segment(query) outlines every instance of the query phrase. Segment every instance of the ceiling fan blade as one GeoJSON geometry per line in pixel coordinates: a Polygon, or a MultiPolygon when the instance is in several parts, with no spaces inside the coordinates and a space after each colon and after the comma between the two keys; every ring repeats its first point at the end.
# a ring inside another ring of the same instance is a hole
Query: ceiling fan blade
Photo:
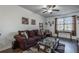
{"type": "Polygon", "coordinates": [[[47,11],[47,8],[43,8],[41,9],[46,9],[47,11]]]}
{"type": "Polygon", "coordinates": [[[53,5],[53,8],[57,6],[55,5],[53,5]]]}
{"type": "Polygon", "coordinates": [[[44,13],[48,12],[46,11],[42,12],[44,13]]]}
{"type": "Polygon", "coordinates": [[[54,11],[59,11],[61,10],[55,9],[51,10],[54,11]]]}

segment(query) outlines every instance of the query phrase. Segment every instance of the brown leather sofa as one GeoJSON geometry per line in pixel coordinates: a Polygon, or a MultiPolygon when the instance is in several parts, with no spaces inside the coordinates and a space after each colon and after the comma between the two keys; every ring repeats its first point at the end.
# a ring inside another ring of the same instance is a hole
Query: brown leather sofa
{"type": "Polygon", "coordinates": [[[42,38],[46,38],[44,37],[46,36],[37,30],[33,30],[29,31],[30,30],[26,30],[24,31],[18,31],[18,35],[15,35],[14,37],[16,40],[13,45],[13,49],[17,48],[18,47],[24,50],[29,48],[37,44],[37,42],[41,40],[42,38]],[[27,33],[28,37],[27,39],[26,37],[23,33],[22,35],[23,32],[27,33]],[[18,45],[17,47],[15,46],[18,45]],[[17,43],[16,44],[16,42],[17,42],[17,43]]]}

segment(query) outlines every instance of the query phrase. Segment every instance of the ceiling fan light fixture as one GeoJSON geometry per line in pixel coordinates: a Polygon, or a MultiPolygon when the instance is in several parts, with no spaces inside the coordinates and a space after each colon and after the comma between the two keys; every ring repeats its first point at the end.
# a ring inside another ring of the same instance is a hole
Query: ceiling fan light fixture
{"type": "Polygon", "coordinates": [[[43,9],[42,7],[43,11],[43,13],[48,13],[52,14],[54,10],[55,11],[60,11],[57,9],[53,9],[57,6],[55,5],[43,5],[43,9]]]}
{"type": "Polygon", "coordinates": [[[53,11],[50,9],[48,9],[49,14],[51,12],[53,11]]]}

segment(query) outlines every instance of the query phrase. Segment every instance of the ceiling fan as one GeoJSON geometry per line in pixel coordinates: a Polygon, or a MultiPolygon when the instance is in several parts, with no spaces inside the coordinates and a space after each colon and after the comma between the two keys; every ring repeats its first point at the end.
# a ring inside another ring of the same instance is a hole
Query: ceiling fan
{"type": "Polygon", "coordinates": [[[48,13],[52,14],[54,10],[55,11],[61,11],[57,9],[53,9],[57,6],[55,5],[46,5],[42,8],[43,10],[42,14],[43,13],[48,13]]]}

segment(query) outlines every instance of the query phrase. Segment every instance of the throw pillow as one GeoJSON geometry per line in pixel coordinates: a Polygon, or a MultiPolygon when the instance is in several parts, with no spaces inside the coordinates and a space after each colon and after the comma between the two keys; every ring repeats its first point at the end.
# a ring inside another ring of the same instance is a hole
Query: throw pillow
{"type": "Polygon", "coordinates": [[[24,32],[24,34],[28,40],[28,36],[26,32],[24,32]]]}
{"type": "Polygon", "coordinates": [[[24,35],[28,40],[28,36],[26,32],[21,32],[21,35],[24,35]]]}

